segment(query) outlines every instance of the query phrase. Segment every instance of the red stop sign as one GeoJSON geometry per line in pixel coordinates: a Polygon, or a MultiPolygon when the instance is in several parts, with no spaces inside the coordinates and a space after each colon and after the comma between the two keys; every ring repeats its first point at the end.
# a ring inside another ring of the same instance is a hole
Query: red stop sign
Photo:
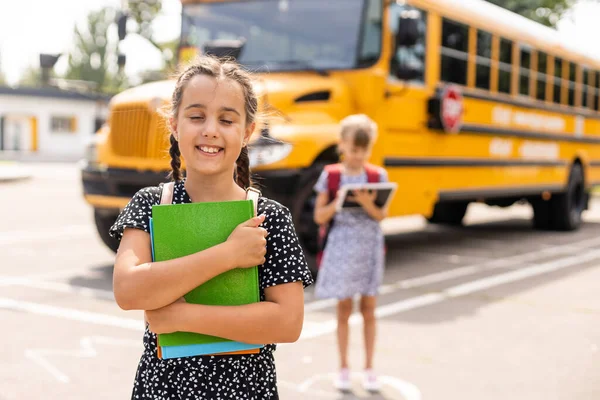
{"type": "Polygon", "coordinates": [[[461,91],[457,86],[450,85],[445,88],[441,98],[441,108],[440,112],[441,116],[441,121],[445,131],[456,133],[461,129],[464,108],[463,103],[463,99],[461,91]]]}

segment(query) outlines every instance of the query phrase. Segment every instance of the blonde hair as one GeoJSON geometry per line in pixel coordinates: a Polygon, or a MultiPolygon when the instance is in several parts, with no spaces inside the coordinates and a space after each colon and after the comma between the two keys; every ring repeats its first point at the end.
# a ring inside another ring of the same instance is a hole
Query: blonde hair
{"type": "Polygon", "coordinates": [[[367,147],[377,139],[378,131],[378,126],[374,121],[365,114],[354,114],[343,119],[340,124],[340,139],[343,140],[354,138],[354,144],[359,147],[367,147]]]}

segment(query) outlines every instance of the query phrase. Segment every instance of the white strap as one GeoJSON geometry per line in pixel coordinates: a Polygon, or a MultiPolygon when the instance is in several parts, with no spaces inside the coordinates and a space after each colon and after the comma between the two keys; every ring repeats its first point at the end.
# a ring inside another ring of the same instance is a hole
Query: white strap
{"type": "MultiPolygon", "coordinates": [[[[170,204],[172,203],[174,187],[174,182],[168,182],[163,185],[160,204],[170,204]]],[[[246,200],[253,200],[254,210],[254,216],[257,216],[258,208],[258,202],[260,195],[261,197],[261,192],[257,189],[250,187],[246,189],[246,200]]]]}
{"type": "Polygon", "coordinates": [[[168,182],[163,185],[160,204],[170,204],[172,203],[174,187],[174,182],[168,182]]]}
{"type": "Polygon", "coordinates": [[[246,189],[246,194],[247,192],[246,198],[247,200],[251,200],[253,201],[254,209],[254,217],[256,217],[257,216],[258,204],[259,197],[261,196],[261,192],[254,188],[250,187],[246,189]]]}

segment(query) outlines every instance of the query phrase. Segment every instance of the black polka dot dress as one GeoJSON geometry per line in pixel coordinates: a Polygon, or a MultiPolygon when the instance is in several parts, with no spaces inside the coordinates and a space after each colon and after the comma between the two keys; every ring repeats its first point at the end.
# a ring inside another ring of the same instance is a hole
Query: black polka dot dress
{"type": "MultiPolygon", "coordinates": [[[[144,347],[135,378],[132,399],[170,400],[175,399],[223,399],[278,399],[276,372],[273,353],[276,348],[276,344],[268,344],[257,354],[230,356],[205,356],[178,358],[161,360],[157,358],[156,335],[146,328],[143,339],[144,347]]],[[[260,299],[264,302],[264,289],[275,285],[302,280],[304,287],[311,285],[313,281],[295,232],[289,210],[275,201],[261,197],[258,204],[258,213],[266,216],[263,227],[268,230],[266,263],[259,268],[260,299]]],[[[125,228],[136,228],[149,232],[149,220],[152,206],[160,203],[162,184],[156,187],[147,187],[137,192],[122,212],[110,230],[111,236],[120,240],[125,228]]],[[[191,203],[182,181],[174,183],[173,204],[191,203]]]]}

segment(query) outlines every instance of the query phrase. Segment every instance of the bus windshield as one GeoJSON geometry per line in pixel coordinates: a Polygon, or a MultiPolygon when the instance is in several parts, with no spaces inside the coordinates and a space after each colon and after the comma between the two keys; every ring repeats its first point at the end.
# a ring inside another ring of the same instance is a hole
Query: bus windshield
{"type": "Polygon", "coordinates": [[[365,61],[364,51],[360,50],[364,46],[361,39],[361,21],[368,18],[362,14],[371,14],[370,7],[365,7],[365,0],[256,0],[254,1],[232,1],[185,5],[182,14],[182,47],[195,47],[201,52],[205,43],[211,40],[241,40],[246,41],[237,62],[255,69],[265,68],[270,71],[318,69],[350,69],[365,61]]]}

